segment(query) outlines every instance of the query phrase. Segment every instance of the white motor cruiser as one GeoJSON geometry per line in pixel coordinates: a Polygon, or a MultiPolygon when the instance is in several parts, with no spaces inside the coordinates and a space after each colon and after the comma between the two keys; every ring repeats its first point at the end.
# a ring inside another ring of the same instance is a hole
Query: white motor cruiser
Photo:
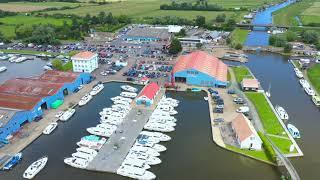
{"type": "Polygon", "coordinates": [[[118,126],[106,123],[102,123],[100,124],[99,124],[95,127],[106,129],[106,130],[109,129],[116,129],[117,127],[118,126]]]}
{"type": "Polygon", "coordinates": [[[121,91],[120,96],[127,98],[135,98],[137,95],[137,93],[129,92],[122,92],[121,91]]]}
{"type": "Polygon", "coordinates": [[[155,131],[164,132],[171,132],[175,130],[174,127],[162,124],[156,123],[147,123],[144,127],[144,129],[155,131]]]}
{"type": "Polygon", "coordinates": [[[86,104],[93,98],[92,95],[88,94],[87,94],[81,98],[78,104],[80,106],[82,106],[86,104]]]}
{"type": "Polygon", "coordinates": [[[162,119],[149,119],[148,123],[146,124],[151,123],[149,124],[157,123],[170,126],[175,127],[176,125],[176,123],[162,119]]]}
{"type": "Polygon", "coordinates": [[[74,154],[73,152],[72,157],[86,160],[90,162],[91,161],[92,161],[95,156],[96,155],[91,155],[86,153],[78,152],[75,153],[74,154]]]}
{"type": "Polygon", "coordinates": [[[123,97],[121,96],[117,96],[110,99],[113,101],[120,101],[118,100],[127,101],[129,103],[133,102],[132,101],[132,99],[123,97]]]}
{"type": "Polygon", "coordinates": [[[116,129],[117,128],[103,129],[105,128],[91,127],[86,129],[90,134],[91,134],[104,137],[110,137],[116,129]]]}
{"type": "Polygon", "coordinates": [[[171,122],[172,122],[176,123],[177,121],[177,119],[175,117],[171,116],[160,116],[152,115],[154,116],[150,116],[149,120],[157,119],[164,120],[171,122]]]}
{"type": "Polygon", "coordinates": [[[152,172],[148,171],[144,170],[146,169],[139,168],[128,166],[119,166],[121,167],[117,170],[117,174],[128,177],[135,179],[146,180],[151,180],[156,178],[156,177],[152,172]]]}
{"type": "Polygon", "coordinates": [[[7,67],[3,66],[1,66],[0,69],[0,73],[6,71],[7,69],[7,67]]]}
{"type": "Polygon", "coordinates": [[[127,154],[126,159],[136,159],[144,161],[148,164],[151,165],[156,165],[161,163],[162,161],[161,162],[160,158],[153,156],[147,155],[149,154],[142,153],[131,151],[129,151],[128,156],[127,154]]]}
{"type": "Polygon", "coordinates": [[[309,86],[310,87],[305,86],[304,89],[306,93],[310,96],[314,96],[315,95],[315,91],[309,86]]]}
{"type": "Polygon", "coordinates": [[[34,162],[27,168],[23,174],[23,178],[30,179],[34,178],[45,166],[48,160],[48,157],[46,156],[43,157],[34,162]]]}
{"type": "Polygon", "coordinates": [[[89,147],[80,147],[75,150],[78,152],[79,152],[87,154],[92,156],[96,156],[98,154],[96,150],[88,148],[89,147]]]}
{"type": "Polygon", "coordinates": [[[97,85],[91,90],[90,95],[94,96],[95,95],[96,95],[104,89],[104,85],[103,84],[99,84],[97,85]]]}
{"type": "Polygon", "coordinates": [[[118,101],[114,101],[114,104],[122,104],[120,105],[130,106],[130,103],[126,101],[120,100],[116,100],[118,101]]]}
{"type": "Polygon", "coordinates": [[[299,81],[303,88],[304,87],[310,87],[309,83],[304,79],[300,79],[299,81]]]}
{"type": "Polygon", "coordinates": [[[295,73],[298,78],[303,78],[303,74],[298,68],[294,68],[295,73]]]}
{"type": "Polygon", "coordinates": [[[163,133],[158,132],[142,131],[140,134],[146,135],[151,137],[159,139],[161,141],[170,141],[171,139],[171,137],[163,133]]]}
{"type": "Polygon", "coordinates": [[[75,111],[75,109],[68,109],[68,110],[63,113],[63,114],[59,119],[59,120],[64,121],[66,121],[74,115],[75,111]]]}
{"type": "Polygon", "coordinates": [[[138,89],[128,85],[122,85],[121,88],[122,90],[135,93],[139,90],[138,89]]]}
{"type": "Polygon", "coordinates": [[[55,115],[56,118],[60,118],[64,113],[63,111],[60,111],[56,114],[55,115]]]}
{"type": "Polygon", "coordinates": [[[136,141],[135,146],[141,146],[148,147],[152,148],[158,152],[161,152],[166,151],[167,148],[165,146],[158,144],[156,144],[145,142],[144,143],[140,141],[136,141]]]}
{"type": "Polygon", "coordinates": [[[288,114],[283,107],[277,105],[275,108],[275,109],[277,113],[280,117],[282,120],[288,120],[289,119],[289,115],[288,114]]]}
{"type": "Polygon", "coordinates": [[[146,170],[151,168],[149,164],[147,164],[145,160],[137,159],[128,158],[126,157],[122,163],[121,165],[124,166],[128,166],[135,167],[139,168],[146,169],[146,170]]]}
{"type": "Polygon", "coordinates": [[[76,143],[79,147],[86,147],[92,149],[97,150],[101,149],[105,142],[102,141],[98,142],[84,141],[80,141],[76,143]]]}
{"type": "Polygon", "coordinates": [[[293,125],[292,124],[288,124],[287,127],[289,131],[293,138],[301,138],[300,133],[298,129],[299,128],[297,128],[293,125]]]}
{"type": "Polygon", "coordinates": [[[154,149],[149,147],[141,146],[140,144],[138,145],[134,145],[130,150],[130,151],[143,154],[146,154],[150,156],[157,157],[155,156],[160,156],[160,153],[154,149]]]}
{"type": "Polygon", "coordinates": [[[85,169],[87,166],[89,162],[90,161],[86,161],[88,160],[72,157],[68,158],[66,158],[64,159],[64,163],[71,166],[76,168],[85,169]]]}
{"type": "Polygon", "coordinates": [[[49,135],[47,134],[49,134],[55,130],[58,124],[57,122],[53,122],[51,123],[44,129],[43,134],[49,135]]]}

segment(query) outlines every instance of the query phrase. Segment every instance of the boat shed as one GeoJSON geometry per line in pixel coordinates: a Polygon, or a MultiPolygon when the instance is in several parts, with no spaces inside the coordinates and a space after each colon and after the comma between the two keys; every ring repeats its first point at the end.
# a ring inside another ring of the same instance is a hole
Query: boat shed
{"type": "Polygon", "coordinates": [[[157,83],[153,82],[151,82],[143,88],[143,89],[139,95],[136,100],[136,102],[138,105],[145,104],[147,106],[149,106],[153,104],[154,99],[158,93],[160,89],[159,85],[157,83]]]}
{"type": "Polygon", "coordinates": [[[42,116],[45,110],[55,108],[58,101],[63,102],[65,96],[73,93],[75,89],[81,85],[91,81],[91,76],[87,73],[78,73],[49,70],[37,77],[25,78],[17,78],[8,80],[0,85],[0,141],[6,139],[11,135],[16,132],[25,124],[31,122],[36,119],[41,119],[42,116]]]}
{"type": "Polygon", "coordinates": [[[228,85],[227,76],[227,65],[217,58],[203,51],[196,51],[189,54],[180,56],[177,61],[173,69],[172,80],[176,82],[185,83],[189,85],[203,86],[208,87],[225,87],[228,85]]]}
{"type": "Polygon", "coordinates": [[[236,139],[241,149],[261,150],[262,146],[262,141],[254,128],[251,123],[246,116],[241,113],[236,116],[236,117],[231,123],[233,129],[236,135],[236,139]]]}
{"type": "Polygon", "coordinates": [[[242,90],[245,91],[257,91],[259,90],[260,82],[256,79],[250,79],[244,78],[241,83],[242,90]]]}

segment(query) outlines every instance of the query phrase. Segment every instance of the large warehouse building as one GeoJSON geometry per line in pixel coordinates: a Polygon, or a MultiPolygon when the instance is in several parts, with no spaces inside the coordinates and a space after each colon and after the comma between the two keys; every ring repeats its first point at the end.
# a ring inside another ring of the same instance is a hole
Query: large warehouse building
{"type": "Polygon", "coordinates": [[[56,71],[50,70],[38,77],[28,78],[19,78],[8,80],[1,85],[0,86],[0,141],[7,139],[7,137],[18,131],[24,124],[32,121],[37,118],[42,116],[44,110],[55,107],[57,101],[63,101],[64,97],[65,96],[71,93],[82,84],[88,83],[91,79],[91,75],[88,73],[77,73],[56,71]]]}
{"type": "Polygon", "coordinates": [[[196,51],[186,55],[180,56],[177,61],[173,69],[172,77],[172,81],[185,83],[189,85],[203,86],[210,87],[225,87],[228,85],[227,76],[227,65],[220,60],[213,56],[203,51],[196,51]]]}
{"type": "Polygon", "coordinates": [[[143,42],[154,41],[158,41],[167,42],[170,40],[171,36],[167,29],[163,28],[157,28],[141,26],[142,27],[136,26],[138,27],[135,27],[129,31],[128,31],[126,35],[123,36],[123,40],[130,41],[139,41],[143,42]]]}

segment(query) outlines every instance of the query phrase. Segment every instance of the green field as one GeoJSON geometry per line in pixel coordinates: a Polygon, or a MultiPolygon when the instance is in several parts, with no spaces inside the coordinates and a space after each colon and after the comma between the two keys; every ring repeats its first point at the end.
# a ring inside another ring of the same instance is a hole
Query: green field
{"type": "Polygon", "coordinates": [[[307,74],[309,79],[311,82],[313,86],[316,90],[318,93],[319,95],[320,91],[320,64],[317,64],[315,65],[309,69],[307,70],[307,74]]]}
{"type": "Polygon", "coordinates": [[[298,26],[298,22],[295,18],[295,17],[299,17],[301,21],[304,26],[308,26],[311,23],[320,23],[320,2],[316,2],[316,0],[304,0],[279,10],[275,12],[273,18],[276,25],[298,26]]]}
{"type": "MultiPolygon", "coordinates": [[[[230,11],[226,12],[202,11],[186,11],[164,10],[160,10],[160,5],[165,3],[169,4],[172,2],[169,0],[162,0],[164,1],[156,0],[126,0],[128,1],[114,2],[108,4],[97,6],[84,7],[80,7],[76,9],[52,11],[48,12],[50,14],[60,13],[65,14],[74,14],[83,16],[87,14],[87,13],[95,15],[102,11],[106,12],[110,12],[114,15],[127,15],[141,21],[141,17],[148,17],[175,16],[187,18],[192,19],[199,15],[205,16],[209,20],[213,20],[218,14],[225,13],[229,17],[236,17],[239,21],[246,12],[234,12],[230,11]]],[[[278,2],[278,0],[259,1],[253,0],[246,1],[244,0],[232,0],[228,1],[218,0],[209,0],[208,3],[216,3],[225,7],[225,8],[246,7],[251,8],[255,8],[262,5],[266,2],[278,2]]],[[[177,2],[195,2],[190,0],[186,0],[182,1],[181,0],[177,2]]]]}
{"type": "Polygon", "coordinates": [[[14,26],[4,25],[0,25],[0,31],[4,36],[6,38],[11,39],[15,37],[15,28],[14,26]]]}
{"type": "Polygon", "coordinates": [[[28,12],[46,9],[47,8],[52,8],[71,7],[75,7],[85,5],[91,5],[87,3],[78,3],[60,2],[10,2],[8,3],[1,3],[0,8],[0,10],[15,12],[28,12]]]}
{"type": "Polygon", "coordinates": [[[239,44],[244,44],[247,38],[249,31],[250,30],[240,29],[238,28],[234,30],[231,35],[232,43],[236,44],[241,43],[239,44]]]}
{"type": "Polygon", "coordinates": [[[242,79],[245,78],[253,78],[247,67],[243,66],[239,66],[235,67],[232,67],[233,70],[236,78],[236,81],[239,83],[241,83],[242,79]]]}

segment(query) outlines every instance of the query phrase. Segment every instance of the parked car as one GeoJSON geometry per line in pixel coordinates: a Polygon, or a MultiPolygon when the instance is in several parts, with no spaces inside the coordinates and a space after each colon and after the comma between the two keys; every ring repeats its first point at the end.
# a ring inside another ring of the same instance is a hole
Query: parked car
{"type": "Polygon", "coordinates": [[[227,93],[230,94],[235,94],[236,93],[234,89],[229,89],[227,93]]]}
{"type": "Polygon", "coordinates": [[[223,109],[215,108],[214,111],[214,113],[223,113],[223,109]]]}
{"type": "Polygon", "coordinates": [[[239,107],[236,111],[236,112],[241,113],[245,113],[249,112],[249,107],[247,106],[243,106],[239,107]]]}
{"type": "Polygon", "coordinates": [[[224,119],[222,118],[215,118],[213,121],[217,123],[225,122],[224,121],[224,119]]]}
{"type": "Polygon", "coordinates": [[[244,100],[241,98],[235,98],[233,101],[237,104],[244,104],[244,100]]]}

